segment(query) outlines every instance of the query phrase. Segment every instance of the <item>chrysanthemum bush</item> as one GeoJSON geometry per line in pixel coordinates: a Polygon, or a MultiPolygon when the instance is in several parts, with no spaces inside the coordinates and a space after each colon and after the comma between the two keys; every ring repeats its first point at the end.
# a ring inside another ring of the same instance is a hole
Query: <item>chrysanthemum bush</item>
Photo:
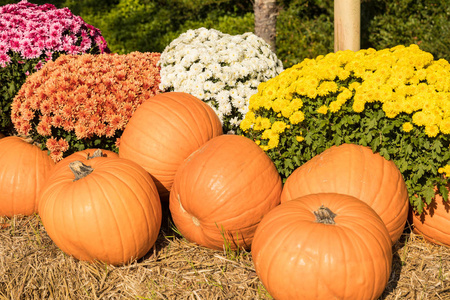
{"type": "Polygon", "coordinates": [[[37,5],[23,0],[18,3],[5,5],[0,7],[0,131],[11,129],[10,108],[13,99],[29,74],[33,73],[40,69],[47,61],[56,59],[60,54],[75,54],[88,53],[95,54],[108,52],[107,45],[99,30],[84,22],[81,17],[73,15],[68,8],[58,9],[51,4],[37,5]]]}
{"type": "Polygon", "coordinates": [[[401,171],[408,187],[411,205],[417,212],[422,212],[425,203],[430,203],[435,194],[435,186],[444,198],[448,198],[446,174],[450,174],[450,137],[450,64],[444,59],[435,60],[431,54],[423,51],[415,45],[380,50],[368,49],[357,51],[341,51],[312,59],[307,59],[283,72],[276,77],[258,86],[258,93],[250,98],[249,111],[240,125],[246,136],[253,139],[274,161],[284,180],[299,166],[331,146],[346,143],[352,143],[367,146],[387,159],[393,160],[401,171]]]}
{"type": "Polygon", "coordinates": [[[283,69],[282,63],[270,49],[269,45],[263,40],[250,32],[239,35],[229,35],[214,29],[199,28],[194,30],[189,30],[172,41],[165,49],[161,55],[160,65],[161,69],[161,82],[160,89],[166,91],[173,91],[190,93],[205,102],[215,110],[223,125],[224,133],[235,133],[239,128],[239,124],[248,110],[248,98],[257,92],[257,86],[280,73],[283,69]]]}
{"type": "Polygon", "coordinates": [[[74,152],[88,148],[97,147],[117,152],[120,137],[126,125],[134,112],[141,103],[159,93],[160,76],[157,64],[161,53],[147,53],[133,52],[125,55],[111,54],[102,54],[62,55],[55,60],[47,63],[37,72],[29,76],[13,101],[11,117],[15,128],[19,134],[29,136],[44,149],[48,149],[52,158],[57,161],[74,152]]]}

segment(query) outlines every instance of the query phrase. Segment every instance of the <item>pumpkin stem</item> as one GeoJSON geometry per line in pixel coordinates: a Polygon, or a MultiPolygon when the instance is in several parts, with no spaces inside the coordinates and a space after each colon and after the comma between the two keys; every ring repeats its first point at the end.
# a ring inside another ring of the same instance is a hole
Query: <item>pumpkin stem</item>
{"type": "Polygon", "coordinates": [[[74,182],[85,177],[91,173],[92,173],[94,169],[91,167],[83,164],[82,162],[78,161],[73,161],[75,162],[71,162],[69,165],[70,170],[74,173],[75,177],[74,182]]]}
{"type": "Polygon", "coordinates": [[[97,151],[96,149],[91,157],[89,153],[88,152],[87,159],[88,160],[99,157],[103,157],[103,153],[101,149],[97,149],[97,151]]]}
{"type": "Polygon", "coordinates": [[[323,205],[321,205],[318,210],[313,212],[316,217],[316,222],[324,224],[335,224],[335,223],[334,219],[337,215],[334,213],[328,208],[323,205]]]}

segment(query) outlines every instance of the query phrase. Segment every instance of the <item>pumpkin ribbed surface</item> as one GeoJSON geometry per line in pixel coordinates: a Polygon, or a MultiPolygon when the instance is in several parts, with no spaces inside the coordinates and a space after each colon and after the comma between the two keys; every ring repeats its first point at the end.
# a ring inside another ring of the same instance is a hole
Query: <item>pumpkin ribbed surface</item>
{"type": "Polygon", "coordinates": [[[427,240],[436,244],[450,246],[450,202],[446,202],[437,192],[434,198],[430,204],[425,206],[422,214],[418,214],[415,212],[411,212],[413,227],[413,231],[423,236],[427,240]]]}
{"type": "Polygon", "coordinates": [[[119,151],[119,156],[135,161],[150,173],[156,184],[162,200],[167,198],[172,185],[175,174],[180,164],[193,152],[209,140],[214,137],[222,134],[222,126],[219,119],[213,110],[207,104],[190,94],[179,92],[160,93],[149,99],[139,106],[128,123],[120,140],[119,151]]]}
{"type": "Polygon", "coordinates": [[[348,195],[325,193],[307,195],[280,204],[264,217],[257,229],[251,250],[256,273],[271,296],[278,300],[290,300],[294,299],[317,300],[342,299],[375,300],[381,295],[389,279],[392,263],[392,250],[389,234],[382,221],[372,208],[360,200],[348,195]]]}
{"type": "Polygon", "coordinates": [[[280,203],[280,198],[282,187],[281,179],[272,161],[252,140],[241,136],[233,135],[223,135],[210,140],[187,158],[176,174],[173,187],[170,196],[170,209],[174,223],[183,236],[190,241],[212,249],[222,249],[226,246],[233,249],[250,247],[257,226],[264,215],[280,203]]]}
{"type": "Polygon", "coordinates": [[[400,238],[407,220],[409,206],[408,193],[402,175],[394,163],[387,160],[367,147],[351,144],[345,144],[338,146],[334,146],[317,155],[293,172],[286,180],[281,198],[281,203],[304,195],[318,193],[337,193],[351,195],[370,205],[380,216],[385,223],[394,244],[400,238]]]}
{"type": "Polygon", "coordinates": [[[30,143],[22,138],[14,136],[9,136],[4,138],[0,139],[0,215],[10,217],[16,215],[30,215],[37,212],[38,204],[37,196],[50,172],[55,164],[46,151],[42,151],[39,147],[30,143]]]}
{"type": "MultiPolygon", "coordinates": [[[[39,212],[44,226],[49,236],[62,251],[80,260],[91,261],[97,260],[115,265],[119,265],[141,257],[147,253],[156,241],[161,224],[162,214],[161,205],[156,187],[150,176],[142,167],[131,161],[125,159],[100,157],[89,160],[85,165],[93,171],[87,175],[77,180],[73,172],[69,167],[56,169],[49,177],[40,195],[39,212]]],[[[75,160],[72,164],[81,162],[75,160]]]]}

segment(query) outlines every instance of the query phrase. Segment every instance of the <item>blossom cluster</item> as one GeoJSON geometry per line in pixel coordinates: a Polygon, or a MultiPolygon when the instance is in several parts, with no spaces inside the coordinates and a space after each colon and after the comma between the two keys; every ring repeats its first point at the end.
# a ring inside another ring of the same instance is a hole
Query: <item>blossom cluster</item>
{"type": "Polygon", "coordinates": [[[336,113],[347,103],[357,113],[362,113],[367,103],[378,102],[382,104],[382,109],[389,119],[403,113],[411,115],[411,122],[405,122],[401,128],[408,133],[415,126],[421,127],[429,137],[434,137],[438,134],[450,134],[450,64],[444,58],[434,62],[432,54],[420,50],[415,44],[407,48],[403,46],[377,51],[373,49],[361,50],[357,52],[343,51],[311,60],[307,59],[282,73],[276,78],[259,86],[259,92],[250,99],[250,110],[241,125],[242,130],[263,130],[263,139],[268,140],[267,145],[261,147],[265,150],[277,147],[279,139],[279,133],[283,132],[287,124],[282,121],[270,122],[268,118],[255,117],[255,112],[260,108],[270,109],[280,117],[288,119],[290,124],[297,124],[304,120],[304,114],[301,109],[303,105],[302,99],[307,98],[312,100],[321,97],[331,99],[317,109],[317,113],[325,115],[336,113]],[[347,86],[340,84],[351,76],[355,79],[347,86]]]}
{"type": "Polygon", "coordinates": [[[233,133],[238,130],[240,122],[248,110],[248,100],[250,96],[256,93],[258,85],[279,74],[283,69],[282,63],[270,49],[269,45],[263,40],[250,32],[239,35],[229,35],[214,29],[199,28],[194,30],[189,30],[172,41],[165,49],[161,55],[160,63],[161,69],[161,80],[160,89],[166,91],[174,91],[190,93],[205,102],[215,110],[224,127],[224,132],[233,133]]]}
{"type": "Polygon", "coordinates": [[[0,6],[0,131],[14,133],[10,115],[11,111],[10,107],[13,99],[28,76],[41,68],[47,62],[55,59],[62,54],[80,54],[85,53],[96,54],[109,52],[107,45],[99,30],[86,23],[78,16],[74,16],[68,8],[58,9],[51,4],[37,5],[24,0],[17,3],[0,6]]]}
{"type": "Polygon", "coordinates": [[[81,17],[73,15],[68,8],[58,9],[53,5],[47,4],[39,6],[23,0],[16,4],[10,4],[0,7],[0,67],[6,67],[11,61],[11,52],[19,53],[23,59],[29,59],[38,58],[44,55],[47,59],[51,59],[54,52],[63,52],[69,54],[76,54],[85,53],[92,48],[98,47],[100,52],[104,52],[107,45],[99,30],[83,21],[81,17]]]}
{"type": "Polygon", "coordinates": [[[102,138],[111,139],[115,145],[126,125],[134,112],[141,103],[159,92],[160,77],[158,64],[160,53],[147,53],[133,52],[126,55],[110,54],[93,55],[89,54],[75,55],[62,55],[54,61],[46,63],[42,69],[29,76],[12,103],[12,121],[18,133],[32,137],[38,142],[44,144],[55,161],[61,160],[65,152],[71,153],[77,151],[74,147],[85,148],[90,147],[85,143],[97,140],[95,146],[114,149],[114,145],[98,145],[102,138]]]}
{"type": "MultiPolygon", "coordinates": [[[[272,153],[274,157],[289,150],[291,154],[300,155],[298,149],[311,153],[311,146],[318,147],[314,151],[324,150],[325,144],[349,142],[372,146],[373,150],[380,151],[400,165],[405,177],[411,176],[409,183],[420,185],[425,179],[418,178],[429,171],[430,177],[439,180],[436,174],[449,172],[450,151],[448,147],[450,128],[450,63],[444,59],[434,60],[432,54],[421,50],[417,45],[401,46],[381,50],[365,49],[358,51],[340,51],[311,59],[307,59],[258,86],[258,92],[250,97],[249,111],[240,125],[245,135],[254,139],[264,151],[272,153]],[[430,156],[426,166],[412,159],[422,159],[425,152],[430,156]]],[[[297,165],[301,163],[296,155],[297,165]]]]}

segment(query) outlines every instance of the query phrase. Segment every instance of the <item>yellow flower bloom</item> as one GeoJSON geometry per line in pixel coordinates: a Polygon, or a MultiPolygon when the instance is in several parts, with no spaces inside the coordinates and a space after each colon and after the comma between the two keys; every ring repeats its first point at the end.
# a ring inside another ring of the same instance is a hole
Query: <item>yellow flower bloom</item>
{"type": "Polygon", "coordinates": [[[317,109],[317,112],[321,114],[325,114],[323,115],[327,114],[328,110],[328,107],[326,105],[322,105],[321,107],[317,109]]]}
{"type": "Polygon", "coordinates": [[[302,136],[296,136],[296,140],[299,142],[302,142],[304,139],[304,137],[302,136]]]}
{"type": "Polygon", "coordinates": [[[304,120],[304,113],[301,111],[297,111],[293,113],[289,118],[290,123],[294,125],[300,123],[304,120]]]}
{"type": "Polygon", "coordinates": [[[280,133],[284,132],[284,131],[286,128],[286,123],[281,121],[275,121],[272,125],[271,130],[272,128],[272,131],[276,133],[280,133]]]}
{"type": "Polygon", "coordinates": [[[439,127],[440,131],[444,134],[450,134],[450,118],[445,118],[440,122],[439,127]]]}
{"type": "Polygon", "coordinates": [[[277,139],[273,138],[275,139],[270,139],[267,146],[268,146],[268,149],[272,149],[277,147],[279,143],[279,139],[277,139]]]}
{"type": "Polygon", "coordinates": [[[294,111],[299,110],[303,105],[303,101],[299,98],[296,98],[292,99],[289,105],[290,105],[293,110],[294,111]]]}
{"type": "Polygon", "coordinates": [[[415,113],[414,113],[412,117],[413,124],[417,125],[418,126],[422,126],[426,124],[426,115],[423,111],[419,111],[415,113]]]}
{"type": "Polygon", "coordinates": [[[429,125],[425,126],[425,133],[428,135],[426,136],[432,137],[436,137],[439,132],[439,129],[437,125],[429,125]]]}
{"type": "Polygon", "coordinates": [[[240,126],[240,127],[243,131],[247,131],[248,130],[252,127],[253,123],[251,120],[246,117],[245,117],[242,121],[239,126],[240,126]]]}
{"type": "Polygon", "coordinates": [[[281,98],[278,98],[273,101],[271,106],[273,111],[278,113],[279,112],[285,107],[289,105],[289,101],[285,99],[281,98]]]}
{"type": "Polygon", "coordinates": [[[337,101],[332,101],[329,106],[329,111],[333,113],[334,112],[335,112],[339,111],[341,107],[341,103],[340,103],[337,101]]]}
{"type": "Polygon", "coordinates": [[[402,130],[405,132],[409,132],[413,129],[413,125],[409,122],[405,122],[402,126],[402,130]]]}
{"type": "Polygon", "coordinates": [[[365,106],[365,102],[363,101],[356,101],[356,99],[353,103],[352,107],[353,111],[358,112],[356,113],[360,113],[364,110],[365,106]]]}
{"type": "Polygon", "coordinates": [[[294,111],[292,107],[293,106],[288,105],[288,106],[283,107],[281,111],[281,112],[283,116],[283,117],[288,118],[292,115],[294,111]]]}

